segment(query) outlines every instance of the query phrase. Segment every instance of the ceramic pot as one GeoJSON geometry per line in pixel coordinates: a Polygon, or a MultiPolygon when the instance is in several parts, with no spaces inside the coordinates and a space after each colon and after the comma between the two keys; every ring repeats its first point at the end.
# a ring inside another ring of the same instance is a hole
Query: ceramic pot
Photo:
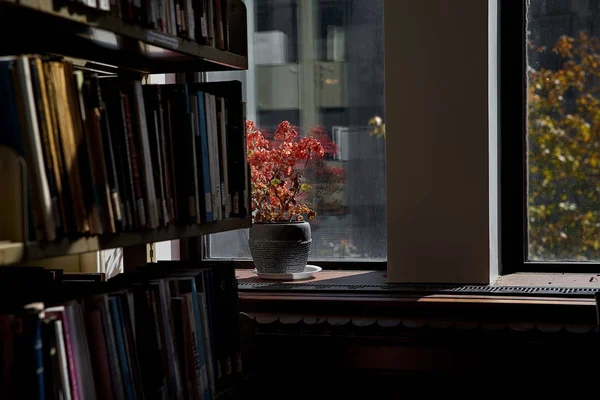
{"type": "Polygon", "coordinates": [[[304,271],[308,258],[312,241],[311,236],[311,231],[309,223],[305,221],[297,222],[267,223],[254,223],[250,229],[249,238],[249,247],[253,260],[258,272],[263,273],[296,273],[304,271]]]}

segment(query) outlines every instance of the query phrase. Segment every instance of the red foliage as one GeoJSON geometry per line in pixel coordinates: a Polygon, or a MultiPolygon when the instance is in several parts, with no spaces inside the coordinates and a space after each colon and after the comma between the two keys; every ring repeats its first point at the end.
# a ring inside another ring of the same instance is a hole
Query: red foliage
{"type": "Polygon", "coordinates": [[[305,204],[299,203],[297,199],[298,195],[310,189],[309,185],[301,183],[302,175],[310,160],[314,157],[322,158],[325,152],[320,142],[313,137],[305,137],[297,140],[298,133],[286,120],[278,126],[274,136],[274,140],[270,143],[256,127],[254,121],[246,121],[248,160],[251,170],[251,187],[254,222],[265,222],[300,221],[304,219],[303,214],[307,214],[309,219],[315,218],[316,213],[305,204]]]}

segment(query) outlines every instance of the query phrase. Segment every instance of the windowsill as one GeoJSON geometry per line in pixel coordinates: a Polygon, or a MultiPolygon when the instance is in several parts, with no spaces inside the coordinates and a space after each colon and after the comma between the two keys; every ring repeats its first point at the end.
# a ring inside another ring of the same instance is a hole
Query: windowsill
{"type": "MultiPolygon", "coordinates": [[[[386,273],[381,271],[320,271],[315,278],[307,281],[271,281],[258,278],[251,270],[237,270],[240,298],[240,310],[258,321],[300,321],[305,319],[330,320],[334,322],[371,320],[376,321],[401,320],[410,319],[443,322],[452,326],[461,321],[477,326],[484,322],[500,326],[531,324],[542,326],[563,327],[567,325],[584,326],[589,330],[596,326],[596,306],[593,296],[569,296],[558,293],[546,295],[534,294],[526,292],[509,294],[485,293],[436,292],[431,290],[424,292],[410,287],[400,292],[375,288],[386,285],[386,273]]],[[[590,276],[582,274],[569,280],[561,274],[514,274],[495,281],[494,288],[502,285],[539,286],[543,283],[552,286],[571,287],[575,284],[584,285],[586,276],[589,282],[590,276]]]]}
{"type": "MultiPolygon", "coordinates": [[[[521,272],[500,276],[490,285],[493,286],[549,287],[576,288],[596,288],[600,289],[600,274],[588,273],[547,273],[521,272]]],[[[240,282],[247,283],[282,284],[309,285],[320,284],[345,285],[383,285],[387,283],[387,275],[385,271],[370,271],[366,270],[346,271],[322,271],[316,274],[314,279],[303,281],[277,281],[265,280],[258,277],[250,270],[237,270],[237,276],[240,282]]]]}
{"type": "Polygon", "coordinates": [[[522,272],[499,276],[493,284],[495,286],[514,286],[537,287],[557,287],[580,288],[600,288],[600,274],[590,273],[548,273],[526,272],[522,272]]]}

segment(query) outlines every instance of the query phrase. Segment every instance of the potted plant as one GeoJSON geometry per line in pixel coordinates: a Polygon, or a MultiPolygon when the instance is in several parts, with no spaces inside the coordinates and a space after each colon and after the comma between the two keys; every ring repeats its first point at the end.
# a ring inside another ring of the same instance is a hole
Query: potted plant
{"type": "Polygon", "coordinates": [[[286,121],[279,124],[271,144],[256,127],[253,121],[246,122],[248,161],[251,171],[251,195],[253,222],[249,236],[249,246],[254,263],[259,273],[296,273],[304,271],[307,262],[312,240],[310,226],[304,218],[313,219],[317,214],[301,201],[302,194],[312,188],[307,183],[303,183],[303,173],[313,157],[323,157],[324,151],[320,142],[313,137],[297,138],[298,132],[286,121]]]}

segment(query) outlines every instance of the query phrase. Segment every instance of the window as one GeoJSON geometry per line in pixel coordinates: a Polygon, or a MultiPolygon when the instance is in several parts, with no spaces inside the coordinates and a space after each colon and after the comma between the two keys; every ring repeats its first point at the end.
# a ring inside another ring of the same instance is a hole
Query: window
{"type": "MultiPolygon", "coordinates": [[[[273,132],[281,121],[287,120],[299,128],[300,134],[308,134],[312,128],[322,129],[321,141],[330,149],[323,160],[315,164],[306,176],[313,188],[305,199],[319,215],[311,223],[313,238],[310,261],[374,261],[383,269],[386,255],[384,96],[383,0],[247,0],[249,33],[249,69],[243,73],[208,73],[209,80],[241,79],[244,85],[248,119],[254,120],[263,133],[273,132]],[[382,125],[368,124],[377,116],[382,125]]],[[[215,259],[250,259],[247,230],[210,235],[206,241],[206,256],[215,259]]]]}
{"type": "Polygon", "coordinates": [[[522,270],[558,270],[566,272],[597,269],[592,262],[600,261],[600,14],[600,3],[596,0],[530,0],[526,1],[503,1],[501,19],[501,92],[503,250],[504,264],[522,270]]]}

